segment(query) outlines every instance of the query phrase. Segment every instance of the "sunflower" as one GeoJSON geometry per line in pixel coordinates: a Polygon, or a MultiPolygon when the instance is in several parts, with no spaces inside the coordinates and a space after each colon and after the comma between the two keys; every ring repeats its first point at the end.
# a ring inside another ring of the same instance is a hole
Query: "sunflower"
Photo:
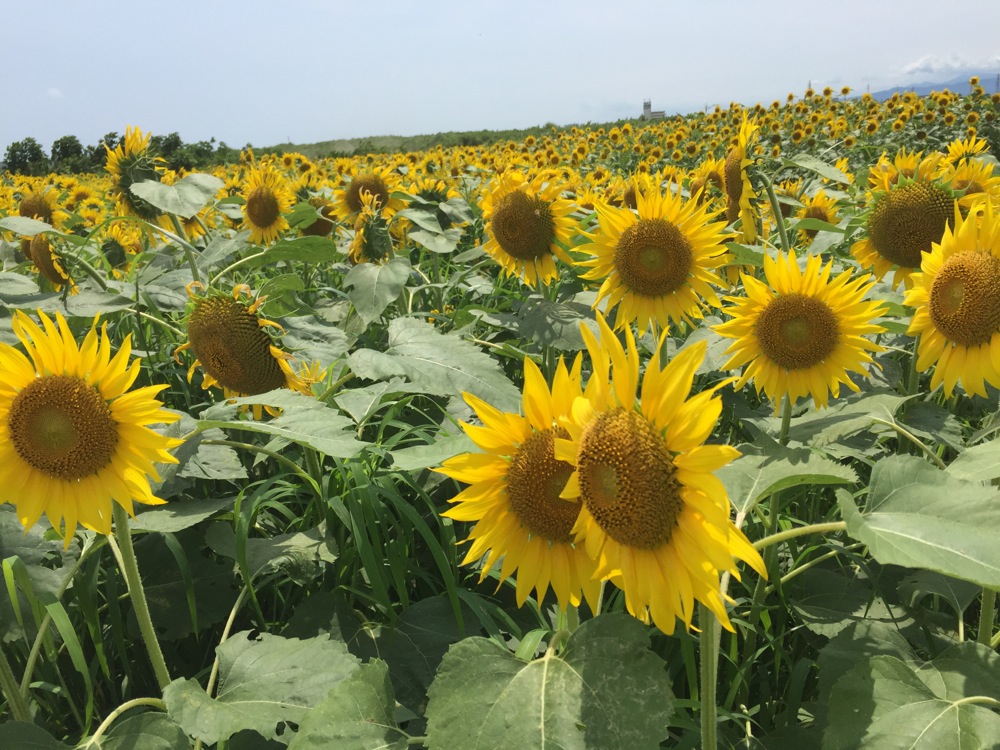
{"type": "Polygon", "coordinates": [[[970,157],[979,157],[988,152],[989,146],[986,140],[975,136],[972,136],[965,140],[957,139],[951,142],[947,146],[947,154],[945,158],[948,162],[955,164],[970,157]]]}
{"type": "MultiPolygon", "coordinates": [[[[831,224],[836,225],[839,220],[836,199],[830,198],[824,190],[820,189],[812,196],[800,196],[801,207],[796,214],[797,218],[803,219],[812,218],[831,224]]],[[[800,229],[798,233],[800,243],[804,248],[811,244],[819,229],[800,229]]]]}
{"type": "Polygon", "coordinates": [[[78,291],[63,267],[61,259],[55,252],[47,235],[40,235],[33,236],[29,244],[30,257],[40,275],[50,283],[57,292],[61,290],[63,285],[68,284],[73,295],[78,291]]]}
{"type": "Polygon", "coordinates": [[[956,201],[950,189],[940,181],[911,181],[902,177],[896,184],[888,184],[886,191],[876,191],[866,217],[866,235],[852,245],[851,252],[862,267],[872,269],[877,279],[881,279],[890,270],[894,269],[893,289],[902,281],[908,290],[912,285],[911,275],[920,268],[922,256],[930,250],[933,243],[939,241],[952,218],[956,201]]]}
{"type": "Polygon", "coordinates": [[[1000,202],[1000,174],[995,174],[992,165],[981,159],[961,159],[957,164],[947,163],[939,173],[939,177],[950,185],[958,198],[958,204],[964,210],[969,211],[977,204],[989,199],[996,205],[1000,202]]]}
{"type": "Polygon", "coordinates": [[[48,189],[44,188],[30,190],[24,193],[18,204],[18,215],[23,217],[34,218],[40,221],[53,225],[53,219],[57,205],[57,195],[55,190],[48,189]]]}
{"type": "Polygon", "coordinates": [[[243,208],[244,220],[242,227],[251,231],[249,241],[256,244],[268,244],[275,240],[281,232],[289,228],[289,224],[283,215],[293,205],[293,197],[282,174],[271,165],[262,165],[248,169],[243,185],[243,195],[245,202],[243,208]]]}
{"type": "MultiPolygon", "coordinates": [[[[293,356],[279,349],[264,329],[270,327],[281,330],[281,325],[258,316],[257,311],[265,298],[259,297],[249,305],[239,299],[242,295],[251,295],[248,286],[235,286],[231,297],[220,294],[195,295],[193,285],[188,288],[193,300],[193,306],[187,318],[188,341],[175,350],[175,360],[179,352],[190,349],[195,358],[188,372],[189,383],[198,364],[202,367],[204,374],[202,387],[222,386],[226,398],[258,395],[279,388],[286,388],[311,396],[310,384],[297,375],[288,362],[293,356]]],[[[254,416],[259,419],[262,415],[260,406],[254,406],[254,416]]]]}
{"type": "Polygon", "coordinates": [[[582,503],[572,531],[575,540],[596,563],[595,577],[610,580],[624,590],[628,612],[672,634],[678,617],[690,628],[695,599],[705,604],[729,631],[731,626],[719,585],[719,573],[724,570],[738,576],[736,560],[741,558],[766,577],[762,559],[743,534],[730,521],[731,508],[724,486],[712,473],[740,455],[734,447],[705,444],[721,413],[721,399],[714,395],[720,384],[688,399],[695,372],[704,359],[706,348],[704,341],[686,348],[664,367],[659,364],[665,334],[647,364],[637,404],[640,362],[631,330],[626,329],[627,350],[599,315],[600,340],[586,327],[581,327],[594,368],[583,397],[574,399],[570,416],[559,420],[568,437],[556,439],[554,457],[574,466],[561,497],[582,503]]]}
{"type": "Polygon", "coordinates": [[[98,338],[96,320],[79,348],[64,318],[57,312],[55,322],[40,312],[41,328],[21,311],[14,311],[13,328],[28,354],[28,358],[7,344],[0,343],[0,368],[5,374],[0,387],[0,500],[15,504],[18,517],[26,529],[32,527],[44,512],[55,529],[62,529],[65,547],[69,546],[78,524],[102,534],[112,533],[112,500],[134,515],[133,501],[153,505],[165,502],[153,495],[147,476],[159,479],[154,462],[178,463],[168,451],[182,442],[154,433],[147,425],[177,421],[178,415],[164,410],[153,396],[167,386],[149,386],[127,392],[139,374],[139,360],[129,361],[131,350],[129,337],[112,358],[105,323],[98,338]]]}
{"type": "Polygon", "coordinates": [[[362,209],[354,220],[355,234],[350,244],[349,261],[354,265],[366,262],[380,263],[393,254],[393,244],[389,224],[378,209],[380,204],[376,195],[365,191],[362,196],[362,209]]]}
{"type": "Polygon", "coordinates": [[[562,246],[569,243],[575,224],[570,215],[575,209],[571,202],[560,197],[562,186],[554,182],[545,183],[537,177],[529,182],[521,172],[508,170],[499,176],[494,186],[483,196],[481,204],[489,238],[482,248],[500,264],[507,275],[517,276],[533,287],[539,279],[543,285],[557,278],[559,273],[554,261],[555,255],[568,264],[573,262],[562,246]]]}
{"type": "Polygon", "coordinates": [[[876,164],[870,170],[868,179],[869,187],[875,190],[888,191],[902,180],[929,182],[938,171],[944,155],[936,151],[924,157],[922,152],[908,151],[904,146],[891,161],[883,153],[876,164]]]}
{"type": "Polygon", "coordinates": [[[884,332],[884,327],[871,322],[887,310],[879,302],[865,301],[864,297],[874,283],[870,276],[855,278],[849,269],[831,280],[832,260],[823,266],[821,256],[808,254],[804,270],[800,270],[794,251],[776,258],[764,256],[764,271],[767,283],[749,276],[742,277],[747,297],[726,297],[734,306],[723,309],[734,319],[713,328],[722,336],[735,339],[726,352],[732,355],[724,369],[746,368],[736,384],[737,390],[752,379],[758,395],[763,390],[777,405],[786,394],[793,402],[800,397],[811,395],[818,408],[827,406],[830,393],[837,398],[841,383],[856,392],[860,389],[848,376],[849,371],[868,376],[866,365],[873,362],[869,353],[883,350],[863,336],[884,332]]]}
{"type": "Polygon", "coordinates": [[[130,188],[134,184],[148,180],[160,181],[163,170],[162,159],[155,156],[150,149],[151,133],[143,134],[139,127],[127,126],[124,141],[112,149],[106,144],[107,157],[105,169],[112,177],[112,196],[116,199],[120,215],[132,215],[148,221],[155,221],[161,213],[157,208],[132,193],[130,188]]]}
{"type": "Polygon", "coordinates": [[[540,603],[551,585],[561,609],[581,603],[581,593],[595,609],[600,585],[594,577],[594,566],[581,545],[574,545],[571,532],[580,510],[580,504],[559,497],[574,467],[554,457],[554,441],[569,434],[557,421],[568,414],[575,398],[582,395],[580,384],[581,361],[578,356],[570,372],[560,360],[550,392],[539,369],[529,358],[524,362],[523,416],[499,411],[469,393],[463,395],[484,425],[463,424],[463,429],[484,452],[464,454],[445,461],[438,471],[470,486],[450,500],[455,505],[442,515],[456,520],[477,522],[468,538],[472,544],[462,564],[468,564],[485,557],[479,580],[484,580],[502,556],[500,581],[516,573],[516,600],[520,607],[533,589],[540,603]]]}
{"type": "Polygon", "coordinates": [[[947,227],[941,240],[922,258],[921,273],[914,274],[914,286],[906,293],[905,304],[916,308],[907,332],[910,336],[919,336],[917,368],[921,372],[936,364],[931,382],[932,389],[943,383],[945,395],[949,397],[959,380],[967,392],[986,397],[984,382],[1000,388],[1000,219],[995,215],[992,201],[987,201],[964,219],[956,206],[954,229],[947,227]]]}
{"type": "Polygon", "coordinates": [[[725,174],[725,186],[727,197],[726,221],[731,224],[740,219],[742,223],[742,242],[753,244],[756,240],[758,235],[757,225],[759,214],[754,203],[755,196],[749,174],[749,168],[753,163],[755,144],[754,140],[759,126],[754,119],[744,116],[739,127],[736,144],[727,153],[724,170],[725,174]]]}
{"type": "Polygon", "coordinates": [[[725,245],[724,223],[710,221],[716,214],[693,199],[685,201],[679,194],[669,190],[662,192],[655,188],[647,191],[637,191],[638,214],[628,209],[598,204],[599,231],[592,244],[583,245],[577,249],[595,256],[579,264],[590,269],[582,278],[604,280],[595,301],[595,307],[607,297],[609,308],[618,305],[615,324],[617,330],[636,320],[641,335],[650,324],[666,325],[702,317],[702,307],[709,305],[718,307],[722,304],[712,286],[723,284],[714,271],[724,263],[725,245]]]}
{"type": "Polygon", "coordinates": [[[394,195],[399,189],[399,176],[387,167],[369,172],[353,175],[348,183],[342,188],[335,191],[334,200],[338,217],[344,220],[353,219],[364,207],[363,195],[371,194],[374,200],[373,204],[380,212],[383,219],[389,219],[405,206],[405,202],[394,195]]]}

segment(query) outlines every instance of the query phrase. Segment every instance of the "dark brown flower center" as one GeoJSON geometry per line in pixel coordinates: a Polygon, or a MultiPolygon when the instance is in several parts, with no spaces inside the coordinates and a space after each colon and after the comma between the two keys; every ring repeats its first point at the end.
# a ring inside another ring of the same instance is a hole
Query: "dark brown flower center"
{"type": "Polygon", "coordinates": [[[261,185],[254,189],[247,198],[246,205],[246,216],[254,226],[262,229],[270,227],[280,216],[280,209],[278,200],[273,191],[269,187],[261,185]]]}
{"type": "Polygon", "coordinates": [[[976,346],[989,342],[994,334],[1000,330],[1000,259],[986,252],[967,251],[954,254],[946,259],[932,284],[929,297],[929,312],[934,326],[950,340],[966,346],[976,346]]]}
{"type": "Polygon", "coordinates": [[[597,523],[611,538],[623,545],[639,549],[654,549],[669,542],[684,506],[674,464],[662,438],[645,417],[638,413],[619,408],[596,417],[583,434],[579,450],[578,469],[582,500],[597,523]]]}
{"type": "Polygon", "coordinates": [[[640,219],[623,232],[615,248],[615,266],[624,284],[633,292],[641,296],[656,297],[673,292],[685,284],[690,276],[693,256],[690,241],[675,225],[663,219],[640,219]]]}
{"type": "Polygon", "coordinates": [[[112,417],[110,408],[100,392],[81,378],[63,375],[48,375],[33,380],[15,396],[8,414],[8,428],[14,449],[25,463],[51,477],[68,481],[78,480],[96,473],[111,463],[118,441],[118,426],[112,417]]]}
{"type": "Polygon", "coordinates": [[[793,294],[778,297],[769,303],[761,313],[756,323],[755,332],[762,352],[773,362],[783,368],[790,370],[809,368],[821,362],[834,351],[839,339],[839,328],[836,317],[828,305],[817,299],[801,294],[793,294]]]}
{"type": "Polygon", "coordinates": [[[207,372],[224,387],[243,395],[256,395],[286,386],[286,378],[276,359],[270,351],[271,339],[260,327],[257,316],[249,311],[246,305],[230,298],[208,297],[199,301],[191,314],[188,326],[188,333],[191,350],[207,372]]]}
{"type": "Polygon", "coordinates": [[[740,204],[743,189],[742,174],[742,166],[743,154],[739,148],[731,148],[727,155],[724,168],[725,176],[725,187],[727,195],[726,221],[731,224],[739,218],[740,204]]]}
{"type": "Polygon", "coordinates": [[[46,223],[51,223],[52,219],[52,209],[43,194],[32,192],[24,196],[19,203],[19,215],[23,217],[35,218],[46,223]]]}
{"type": "Polygon", "coordinates": [[[345,190],[345,200],[351,213],[360,212],[363,206],[362,193],[369,193],[373,196],[375,207],[379,208],[387,206],[389,202],[389,189],[380,176],[372,174],[355,176],[345,190]]]}
{"type": "Polygon", "coordinates": [[[571,531],[579,513],[580,504],[559,497],[573,471],[571,464],[555,459],[553,447],[555,437],[566,438],[569,434],[561,427],[533,434],[523,443],[514,457],[507,474],[507,492],[511,508],[522,524],[531,534],[539,536],[551,542],[564,543],[571,541],[571,531]]]}
{"type": "Polygon", "coordinates": [[[916,182],[889,191],[879,198],[873,207],[868,223],[869,236],[874,249],[884,258],[897,265],[909,268],[920,268],[923,253],[930,251],[932,243],[940,241],[946,226],[952,222],[954,213],[954,199],[944,188],[930,183],[916,182]]]}
{"type": "Polygon", "coordinates": [[[501,197],[496,203],[491,222],[492,231],[501,248],[511,256],[522,261],[528,261],[540,258],[551,252],[551,246],[555,238],[555,227],[552,213],[549,204],[540,198],[530,196],[519,190],[515,190],[501,197]]]}

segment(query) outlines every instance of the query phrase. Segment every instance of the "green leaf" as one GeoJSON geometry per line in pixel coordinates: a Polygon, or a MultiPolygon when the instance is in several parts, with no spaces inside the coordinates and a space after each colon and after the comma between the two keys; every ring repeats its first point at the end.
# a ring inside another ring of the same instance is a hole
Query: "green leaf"
{"type": "Polygon", "coordinates": [[[729,242],[725,244],[730,256],[726,260],[726,265],[731,266],[742,266],[763,267],[764,259],[766,254],[761,247],[733,242],[729,242]]]}
{"type": "Polygon", "coordinates": [[[902,580],[899,585],[899,592],[905,602],[912,608],[917,607],[921,599],[929,595],[937,596],[948,602],[956,614],[961,615],[965,610],[978,596],[983,589],[975,584],[957,579],[927,570],[921,570],[915,572],[902,580]]]}
{"type": "Polygon", "coordinates": [[[478,452],[478,449],[467,435],[463,433],[454,435],[441,435],[432,445],[419,445],[390,451],[393,461],[393,467],[401,471],[413,471],[439,465],[445,460],[461,453],[470,452],[478,452]]]}
{"type": "Polygon", "coordinates": [[[332,747],[347,750],[407,750],[407,735],[397,727],[394,717],[394,700],[386,663],[376,660],[362,666],[347,679],[335,686],[324,700],[307,714],[288,746],[289,750],[327,750],[332,747]]]}
{"type": "Polygon", "coordinates": [[[130,192],[164,212],[176,215],[189,220],[214,200],[215,194],[226,184],[220,178],[204,173],[191,173],[171,186],[155,180],[146,180],[130,185],[130,192]]]}
{"type": "Polygon", "coordinates": [[[196,498],[184,498],[159,506],[137,506],[136,518],[129,523],[132,529],[165,533],[175,533],[198,524],[225,510],[232,510],[234,497],[220,497],[196,498]]]}
{"type": "Polygon", "coordinates": [[[329,237],[305,236],[297,238],[282,240],[277,242],[266,250],[247,260],[243,267],[256,267],[275,264],[280,261],[294,261],[312,264],[332,264],[340,260],[341,256],[337,253],[335,243],[329,237]]]}
{"type": "Polygon", "coordinates": [[[794,579],[788,589],[791,604],[800,621],[812,632],[828,637],[833,637],[851,625],[860,621],[879,622],[897,625],[901,612],[890,610],[882,599],[873,594],[870,582],[856,575],[851,575],[822,568],[811,568],[794,579]]]}
{"type": "Polygon", "coordinates": [[[0,230],[5,230],[14,232],[23,237],[30,237],[45,232],[53,232],[54,228],[49,224],[34,218],[17,216],[7,216],[0,219],[0,230]]]}
{"type": "Polygon", "coordinates": [[[394,377],[405,377],[414,383],[446,395],[460,395],[467,390],[501,410],[515,412],[519,410],[521,396],[519,391],[502,372],[497,361],[472,344],[453,334],[443,334],[431,325],[413,318],[397,318],[390,322],[388,330],[389,343],[385,351],[363,349],[353,352],[349,358],[350,367],[358,376],[374,380],[388,380],[394,377]]]}
{"type": "Polygon", "coordinates": [[[415,208],[411,207],[397,212],[397,216],[407,219],[422,229],[437,235],[441,234],[443,230],[434,210],[425,208],[415,208]]]}
{"type": "MultiPolygon", "coordinates": [[[[335,546],[332,540],[326,539],[324,528],[315,528],[305,532],[295,532],[275,535],[265,538],[247,538],[246,543],[247,564],[252,577],[262,572],[284,568],[335,562],[337,558],[335,546]]],[[[229,523],[217,523],[211,525],[205,535],[205,541],[215,553],[237,560],[235,533],[229,523]]]]}
{"type": "Polygon", "coordinates": [[[462,236],[462,230],[457,228],[449,228],[438,233],[422,229],[415,229],[406,234],[408,238],[419,244],[432,252],[440,254],[446,254],[454,252],[462,236]]]}
{"type": "Polygon", "coordinates": [[[192,743],[181,727],[167,715],[159,712],[148,712],[133,716],[115,724],[105,737],[100,740],[100,750],[181,750],[192,747],[192,743]]]}
{"type": "Polygon", "coordinates": [[[837,168],[809,154],[800,154],[793,157],[782,159],[783,166],[796,166],[813,172],[829,180],[845,185],[849,185],[851,181],[849,177],[837,168]]]}
{"type": "Polygon", "coordinates": [[[209,408],[203,414],[198,423],[204,428],[219,428],[265,434],[287,439],[334,457],[349,458],[358,454],[366,444],[356,439],[351,421],[313,398],[284,389],[279,389],[261,395],[238,398],[209,408]],[[281,415],[266,421],[256,421],[240,418],[239,406],[250,406],[260,404],[282,409],[281,415]]]}
{"type": "Polygon", "coordinates": [[[351,291],[347,294],[366,327],[379,318],[384,310],[399,297],[409,278],[411,267],[409,260],[401,256],[396,256],[384,264],[363,263],[355,266],[345,275],[343,285],[351,291]]]}
{"type": "Polygon", "coordinates": [[[932,447],[942,444],[960,452],[964,446],[964,442],[961,423],[946,409],[934,403],[923,401],[917,401],[910,404],[907,408],[902,422],[908,430],[921,438],[932,447]]]}
{"type": "Polygon", "coordinates": [[[823,750],[922,750],[995,748],[1000,732],[1000,718],[993,707],[1000,692],[1000,657],[978,644],[966,643],[919,667],[893,656],[874,656],[857,665],[838,680],[831,691],[828,723],[824,735],[823,750]]]}
{"type": "Polygon", "coordinates": [[[805,447],[781,446],[771,441],[766,443],[744,444],[737,447],[743,455],[717,471],[716,476],[722,481],[737,512],[746,514],[761,500],[777,491],[803,485],[833,485],[854,484],[858,479],[853,469],[814,453],[805,447]]]}
{"type": "Polygon", "coordinates": [[[325,368],[345,355],[349,348],[348,338],[344,331],[316,317],[299,316],[282,319],[285,333],[281,338],[282,347],[293,352],[297,360],[301,362],[319,361],[325,368]]]}
{"type": "Polygon", "coordinates": [[[850,536],[868,546],[873,557],[881,563],[933,570],[952,577],[974,582],[982,586],[1000,587],[1000,557],[996,552],[996,529],[1000,528],[1000,500],[995,489],[985,489],[981,484],[962,481],[916,457],[898,455],[878,461],[873,471],[866,504],[860,511],[847,493],[839,493],[840,508],[850,536]]]}
{"type": "Polygon", "coordinates": [[[813,411],[807,415],[793,420],[789,432],[790,439],[816,447],[822,447],[869,428],[873,423],[872,417],[892,420],[899,407],[911,397],[897,395],[893,392],[869,393],[863,392],[835,402],[827,409],[813,411]]]}
{"type": "Polygon", "coordinates": [[[569,639],[561,655],[549,654],[532,662],[524,662],[493,641],[475,637],[463,641],[449,649],[429,693],[427,739],[430,747],[496,750],[553,747],[566,750],[620,748],[656,750],[667,735],[667,723],[672,711],[670,680],[659,657],[649,650],[650,629],[624,614],[605,614],[584,623],[569,639]]]}
{"type": "Polygon", "coordinates": [[[536,294],[532,294],[521,305],[518,311],[519,327],[519,334],[541,345],[553,347],[561,351],[581,351],[585,346],[581,332],[581,323],[587,325],[596,336],[598,328],[591,309],[588,305],[573,301],[562,303],[549,301],[536,294]]]}
{"type": "Polygon", "coordinates": [[[16,721],[6,721],[0,725],[0,747],[19,750],[67,750],[70,746],[63,744],[42,728],[31,723],[16,721]]]}
{"type": "Polygon", "coordinates": [[[967,449],[960,453],[948,467],[948,471],[952,476],[969,481],[989,481],[1000,477],[1000,440],[993,440],[967,449]]]}
{"type": "Polygon", "coordinates": [[[233,636],[216,649],[220,664],[219,682],[216,699],[210,698],[198,682],[190,679],[177,679],[164,688],[164,698],[170,716],[190,735],[209,743],[217,743],[244,729],[250,729],[269,739],[278,739],[289,722],[301,723],[310,709],[323,701],[332,689],[358,669],[358,660],[348,653],[345,645],[324,636],[303,640],[262,633],[251,639],[251,633],[243,632],[233,636]]]}

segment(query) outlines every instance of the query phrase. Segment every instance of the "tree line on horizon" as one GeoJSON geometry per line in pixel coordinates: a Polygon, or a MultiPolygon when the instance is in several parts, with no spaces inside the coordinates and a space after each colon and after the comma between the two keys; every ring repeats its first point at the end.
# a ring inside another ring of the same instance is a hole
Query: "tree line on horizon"
{"type": "MultiPolygon", "coordinates": [[[[48,154],[37,140],[31,137],[11,143],[7,148],[0,168],[19,175],[38,176],[52,173],[65,174],[103,172],[107,157],[107,148],[113,149],[124,142],[124,136],[112,131],[104,136],[94,145],[85,147],[75,135],[62,136],[54,141],[48,154]]],[[[236,161],[239,157],[240,149],[231,147],[222,141],[216,142],[215,138],[186,144],[175,131],[166,135],[153,135],[150,141],[150,150],[165,160],[170,168],[191,170],[236,161]]]]}

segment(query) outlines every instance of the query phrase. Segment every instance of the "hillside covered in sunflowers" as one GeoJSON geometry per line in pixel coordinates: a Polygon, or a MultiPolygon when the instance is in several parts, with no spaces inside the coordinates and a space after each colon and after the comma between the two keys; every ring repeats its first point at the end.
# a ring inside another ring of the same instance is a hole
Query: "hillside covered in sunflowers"
{"type": "Polygon", "coordinates": [[[171,168],[139,125],[107,147],[104,173],[0,176],[0,597],[0,747],[329,748],[992,748],[1000,746],[1000,631],[996,623],[1000,514],[1000,97],[971,80],[971,93],[896,94],[884,101],[827,89],[751,107],[734,104],[684,116],[562,128],[483,145],[319,158],[244,149],[233,163],[193,172],[171,168]]]}

